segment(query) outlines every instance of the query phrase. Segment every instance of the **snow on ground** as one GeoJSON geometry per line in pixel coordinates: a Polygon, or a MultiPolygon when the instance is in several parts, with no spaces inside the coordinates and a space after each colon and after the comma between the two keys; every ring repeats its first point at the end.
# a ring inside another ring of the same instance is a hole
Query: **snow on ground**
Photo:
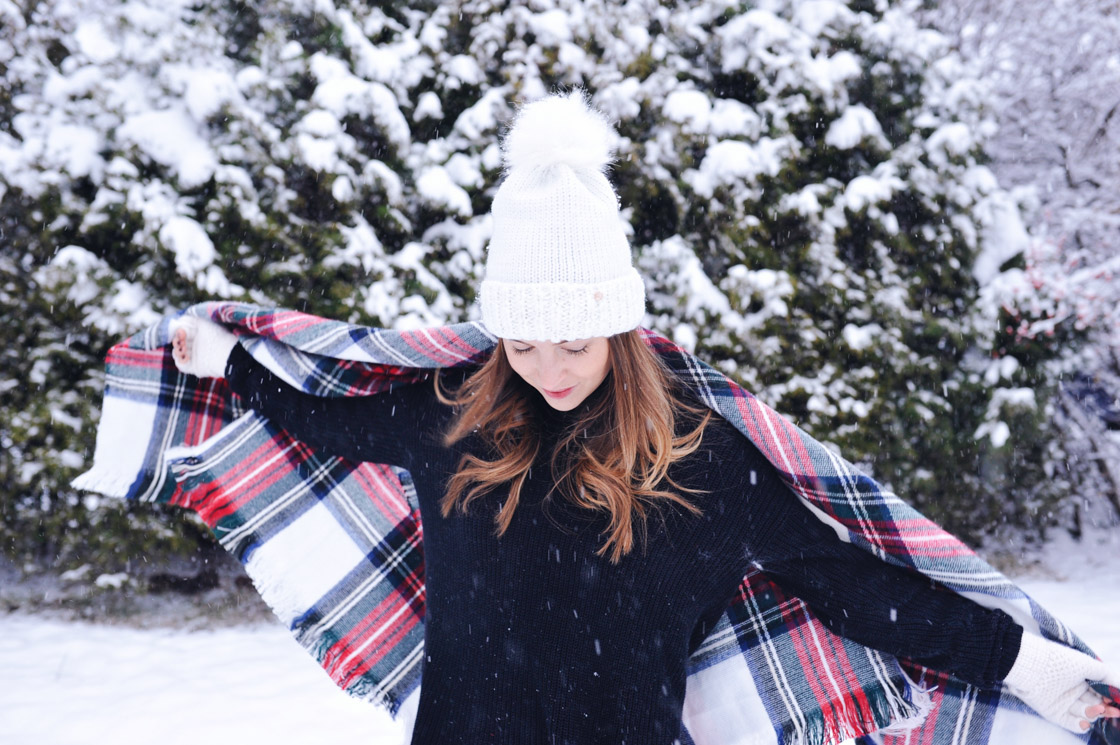
{"type": "Polygon", "coordinates": [[[401,730],[380,707],[345,696],[280,625],[256,625],[198,632],[163,629],[147,630],[51,620],[25,615],[0,619],[0,743],[7,745],[127,745],[221,743],[269,743],[273,745],[300,745],[327,741],[393,745],[402,739],[401,730]]]}
{"type": "Polygon", "coordinates": [[[1037,557],[1037,563],[1029,573],[1019,577],[1017,581],[1030,595],[1067,624],[1088,644],[1099,657],[1111,665],[1114,670],[1120,671],[1120,527],[1110,519],[1106,526],[1086,527],[1085,537],[1079,543],[1065,534],[1053,536],[1045,548],[1037,557]]]}
{"type": "MultiPolygon", "coordinates": [[[[381,708],[345,696],[279,625],[260,624],[206,631],[163,629],[150,630],[54,620],[32,615],[13,614],[0,619],[0,743],[7,745],[125,745],[268,742],[272,745],[299,745],[327,740],[392,745],[401,741],[403,733],[381,708]]],[[[1040,566],[1019,580],[1026,590],[1073,627],[1103,659],[1120,668],[1120,535],[1115,529],[1092,545],[1061,543],[1052,545],[1040,566]]]]}

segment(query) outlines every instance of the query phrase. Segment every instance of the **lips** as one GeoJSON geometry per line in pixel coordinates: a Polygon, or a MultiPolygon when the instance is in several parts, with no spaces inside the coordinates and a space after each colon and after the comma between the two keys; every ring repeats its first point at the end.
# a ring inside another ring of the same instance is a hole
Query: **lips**
{"type": "Polygon", "coordinates": [[[546,389],[542,389],[542,392],[550,398],[561,399],[565,397],[573,391],[576,386],[572,386],[558,391],[551,391],[546,389]]]}

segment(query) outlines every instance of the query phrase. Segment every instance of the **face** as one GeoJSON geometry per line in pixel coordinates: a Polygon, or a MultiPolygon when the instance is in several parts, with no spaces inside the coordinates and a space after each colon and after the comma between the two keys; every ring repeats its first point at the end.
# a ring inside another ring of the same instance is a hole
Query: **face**
{"type": "Polygon", "coordinates": [[[609,345],[606,337],[592,338],[558,343],[503,339],[504,350],[512,368],[526,382],[540,392],[549,405],[560,411],[569,411],[577,407],[602,383],[610,369],[609,345]]]}

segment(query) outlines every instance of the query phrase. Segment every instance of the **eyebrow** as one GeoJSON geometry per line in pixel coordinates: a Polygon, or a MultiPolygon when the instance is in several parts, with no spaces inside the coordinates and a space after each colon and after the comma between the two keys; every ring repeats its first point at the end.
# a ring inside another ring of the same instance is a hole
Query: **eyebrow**
{"type": "MultiPolygon", "coordinates": [[[[512,343],[517,343],[532,346],[531,343],[523,340],[515,339],[507,339],[512,343]]],[[[570,343],[574,340],[564,340],[555,343],[560,344],[565,344],[570,343]]],[[[578,341],[577,339],[573,341],[578,341]]]]}

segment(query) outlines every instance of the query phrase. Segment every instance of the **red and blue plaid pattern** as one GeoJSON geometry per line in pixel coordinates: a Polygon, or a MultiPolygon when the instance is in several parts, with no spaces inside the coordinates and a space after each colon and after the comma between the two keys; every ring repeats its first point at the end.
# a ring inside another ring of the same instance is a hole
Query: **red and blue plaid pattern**
{"type": "MultiPolygon", "coordinates": [[[[342,689],[397,710],[419,687],[423,645],[424,591],[423,533],[414,489],[407,472],[388,464],[354,463],[314,452],[239,403],[222,380],[196,378],[178,373],[167,347],[174,319],[169,318],[115,346],[108,354],[105,400],[93,468],[75,482],[78,487],[126,498],[175,504],[197,511],[224,546],[243,562],[265,600],[342,689]]],[[[690,660],[682,742],[703,745],[742,743],[833,743],[857,736],[861,742],[947,744],[1098,742],[1095,735],[1076,736],[1041,721],[1009,694],[982,690],[833,635],[797,598],[786,595],[758,571],[747,575],[721,620],[690,660]]],[[[740,429],[779,470],[790,489],[829,522],[847,529],[852,541],[885,561],[915,569],[985,605],[1006,610],[1028,630],[1089,651],[1067,628],[961,543],[717,371],[664,338],[645,331],[646,342],[705,403],[740,429]]],[[[227,324],[255,357],[293,385],[319,396],[372,395],[392,384],[415,380],[426,369],[471,364],[487,357],[496,340],[478,323],[402,332],[361,327],[296,312],[229,303],[207,303],[183,311],[227,324]]]]}

